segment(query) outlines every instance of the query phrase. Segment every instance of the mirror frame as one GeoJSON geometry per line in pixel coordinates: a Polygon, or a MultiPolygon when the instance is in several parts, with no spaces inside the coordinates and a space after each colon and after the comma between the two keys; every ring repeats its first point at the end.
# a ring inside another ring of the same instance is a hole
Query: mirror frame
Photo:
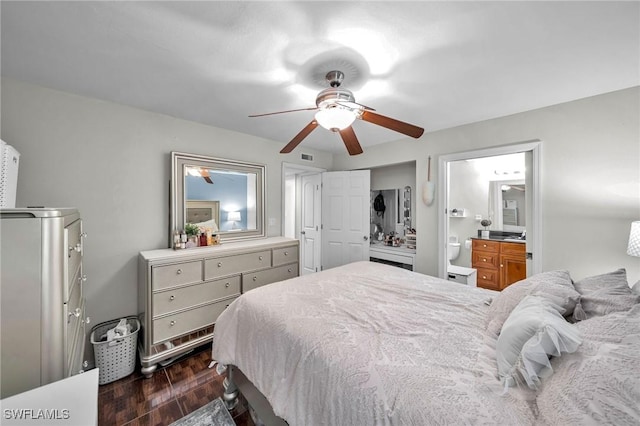
{"type": "Polygon", "coordinates": [[[233,231],[224,231],[217,233],[221,242],[262,238],[266,237],[265,220],[266,209],[265,202],[265,185],[266,165],[233,160],[179,152],[171,152],[171,174],[170,197],[171,204],[170,213],[169,246],[172,247],[173,231],[184,229],[186,208],[185,191],[185,166],[197,166],[224,171],[232,171],[256,174],[256,229],[233,231]]]}

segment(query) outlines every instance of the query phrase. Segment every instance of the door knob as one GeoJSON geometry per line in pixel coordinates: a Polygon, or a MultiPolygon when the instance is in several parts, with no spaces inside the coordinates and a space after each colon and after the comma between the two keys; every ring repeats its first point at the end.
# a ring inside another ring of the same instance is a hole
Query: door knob
{"type": "Polygon", "coordinates": [[[364,236],[363,238],[366,242],[367,241],[369,237],[368,236],[364,236]]]}
{"type": "Polygon", "coordinates": [[[307,233],[305,231],[301,231],[300,233],[301,235],[305,235],[307,233]]]}

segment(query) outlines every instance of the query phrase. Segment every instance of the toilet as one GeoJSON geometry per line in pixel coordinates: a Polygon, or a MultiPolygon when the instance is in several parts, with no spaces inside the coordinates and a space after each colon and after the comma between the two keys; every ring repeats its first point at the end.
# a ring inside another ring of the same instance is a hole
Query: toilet
{"type": "Polygon", "coordinates": [[[449,262],[458,258],[460,254],[461,244],[458,240],[458,236],[450,235],[447,250],[448,261],[447,270],[447,280],[453,281],[471,286],[477,286],[476,276],[477,278],[476,270],[472,268],[464,267],[453,265],[449,262]]]}

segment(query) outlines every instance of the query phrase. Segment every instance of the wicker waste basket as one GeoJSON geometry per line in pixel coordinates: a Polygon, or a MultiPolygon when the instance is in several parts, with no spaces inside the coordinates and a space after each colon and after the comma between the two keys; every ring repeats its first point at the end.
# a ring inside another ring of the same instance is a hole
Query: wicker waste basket
{"type": "Polygon", "coordinates": [[[99,384],[101,385],[115,381],[130,374],[135,370],[137,347],[137,338],[140,327],[140,321],[135,317],[126,317],[126,322],[130,328],[130,332],[122,337],[117,337],[110,341],[106,340],[107,331],[114,328],[119,324],[120,319],[110,321],[101,323],[93,327],[90,338],[93,346],[95,361],[96,365],[99,369],[99,384]]]}

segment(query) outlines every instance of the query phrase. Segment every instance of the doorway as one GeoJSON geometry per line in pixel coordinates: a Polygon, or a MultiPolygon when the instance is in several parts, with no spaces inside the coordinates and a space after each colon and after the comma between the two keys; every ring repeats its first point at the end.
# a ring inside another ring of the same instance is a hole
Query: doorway
{"type": "Polygon", "coordinates": [[[369,212],[370,170],[339,171],[329,172],[316,168],[283,163],[282,186],[283,195],[282,222],[283,236],[298,239],[300,243],[300,270],[302,275],[356,261],[369,259],[369,212]]]}
{"type": "MultiPolygon", "coordinates": [[[[513,155],[524,155],[524,175],[521,188],[525,189],[522,210],[526,219],[522,228],[526,235],[527,269],[527,277],[541,271],[542,258],[541,236],[540,177],[541,141],[532,141],[505,146],[444,155],[439,158],[439,184],[438,211],[439,233],[438,237],[439,245],[439,276],[446,279],[449,262],[448,251],[448,245],[451,236],[456,235],[451,233],[451,221],[469,221],[475,230],[480,229],[480,220],[492,217],[493,229],[498,229],[497,224],[493,225],[498,219],[497,209],[502,207],[502,203],[498,206],[498,201],[487,196],[483,200],[486,206],[486,213],[464,210],[465,206],[451,205],[450,191],[453,185],[469,187],[469,181],[454,182],[451,173],[457,162],[480,160],[486,158],[513,155]],[[458,214],[461,210],[465,214],[458,214]]],[[[473,235],[457,235],[463,248],[466,239],[473,235]]],[[[487,186],[485,193],[490,194],[490,185],[487,180],[483,185],[487,186]]]]}

